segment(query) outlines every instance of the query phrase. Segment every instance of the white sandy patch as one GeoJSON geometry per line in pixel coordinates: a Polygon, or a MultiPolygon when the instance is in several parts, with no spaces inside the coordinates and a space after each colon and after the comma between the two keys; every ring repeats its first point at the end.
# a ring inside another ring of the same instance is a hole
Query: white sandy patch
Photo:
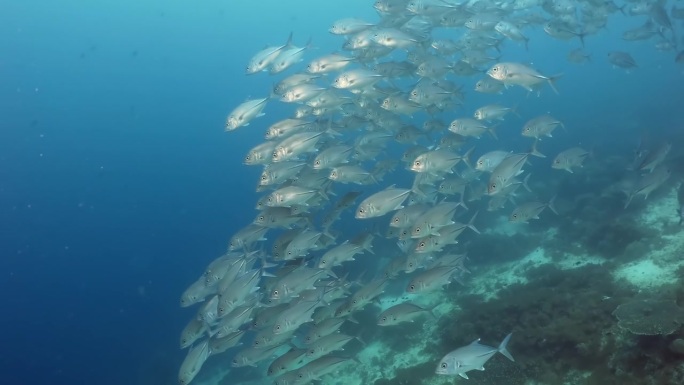
{"type": "MultiPolygon", "coordinates": [[[[664,285],[675,283],[680,277],[676,274],[678,269],[684,265],[684,230],[673,234],[661,235],[662,241],[649,248],[649,252],[639,259],[620,267],[613,272],[613,276],[617,279],[624,279],[639,289],[654,289],[664,285]]],[[[637,216],[637,222],[656,231],[660,234],[679,220],[676,215],[677,203],[676,189],[671,189],[670,193],[660,199],[649,203],[647,207],[637,216]]]]}

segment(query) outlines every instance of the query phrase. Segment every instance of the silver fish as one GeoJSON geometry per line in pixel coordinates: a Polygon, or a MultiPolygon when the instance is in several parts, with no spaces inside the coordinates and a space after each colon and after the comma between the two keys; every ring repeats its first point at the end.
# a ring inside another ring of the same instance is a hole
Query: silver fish
{"type": "Polygon", "coordinates": [[[178,377],[180,385],[187,385],[192,381],[199,372],[201,368],[208,358],[210,354],[209,344],[208,340],[205,340],[200,343],[192,347],[188,352],[180,368],[178,377]]]}
{"type": "Polygon", "coordinates": [[[248,63],[246,71],[247,74],[253,74],[262,71],[266,70],[275,60],[284,49],[288,48],[291,44],[292,36],[291,32],[285,45],[270,47],[268,47],[260,51],[251,58],[248,63]]]}
{"type": "Polygon", "coordinates": [[[523,64],[510,62],[501,62],[491,67],[487,72],[489,76],[501,82],[505,85],[518,85],[532,92],[536,86],[547,82],[554,91],[554,92],[558,93],[554,83],[562,75],[548,76],[543,75],[536,70],[523,64]]]}
{"type": "Polygon", "coordinates": [[[328,318],[315,323],[315,324],[306,334],[303,339],[304,344],[309,345],[313,343],[323,337],[331,334],[337,332],[345,321],[347,321],[347,318],[328,318]]]}
{"type": "Polygon", "coordinates": [[[262,112],[267,103],[268,98],[261,99],[255,99],[249,100],[241,104],[232,111],[227,117],[225,127],[225,131],[232,131],[240,127],[249,125],[252,119],[265,115],[262,112]]]}
{"type": "Polygon", "coordinates": [[[268,368],[267,373],[268,377],[278,376],[284,373],[292,371],[299,368],[305,363],[304,356],[307,351],[304,349],[293,348],[286,353],[280,356],[273,361],[268,368]]]}
{"type": "Polygon", "coordinates": [[[629,53],[620,51],[612,51],[608,53],[608,60],[613,66],[618,67],[625,69],[630,69],[638,67],[635,60],[629,53]]]}
{"type": "Polygon", "coordinates": [[[382,216],[392,211],[403,208],[402,204],[408,197],[411,190],[397,188],[393,185],[386,188],[386,189],[374,194],[362,201],[356,210],[355,217],[358,219],[364,219],[382,216]]]}
{"type": "Polygon", "coordinates": [[[480,344],[478,339],[470,344],[450,352],[441,359],[434,373],[442,375],[458,375],[468,380],[467,372],[473,370],[484,370],[484,364],[498,352],[508,358],[509,360],[514,361],[513,356],[507,351],[507,346],[512,334],[508,334],[497,348],[480,344]]]}
{"type": "Polygon", "coordinates": [[[414,294],[419,293],[423,293],[439,289],[443,286],[451,283],[453,275],[457,273],[460,269],[460,266],[440,266],[432,268],[421,273],[411,280],[406,287],[406,292],[414,294]]]}
{"type": "Polygon", "coordinates": [[[524,125],[522,131],[522,135],[527,137],[531,137],[540,140],[542,136],[551,137],[554,129],[559,126],[565,128],[562,122],[548,114],[546,114],[533,118],[527,121],[524,125]]]}
{"type": "Polygon", "coordinates": [[[408,302],[404,302],[393,306],[380,313],[377,320],[377,324],[380,326],[388,326],[395,325],[406,322],[413,322],[415,318],[417,318],[425,314],[430,314],[434,319],[434,315],[430,309],[426,309],[408,302]]]}
{"type": "Polygon", "coordinates": [[[586,158],[590,155],[590,152],[578,147],[573,147],[558,154],[552,163],[552,168],[556,169],[565,170],[573,174],[573,168],[578,167],[582,167],[582,164],[586,158]]]}
{"type": "Polygon", "coordinates": [[[528,202],[520,205],[513,210],[509,217],[509,222],[521,223],[525,223],[532,219],[538,219],[539,214],[547,207],[557,215],[559,215],[554,205],[555,199],[555,195],[550,201],[546,203],[538,202],[528,202]]]}
{"type": "Polygon", "coordinates": [[[313,320],[311,316],[316,308],[322,306],[322,303],[318,301],[312,301],[308,302],[293,303],[289,307],[279,314],[273,326],[273,334],[283,334],[297,329],[301,325],[313,320]]]}

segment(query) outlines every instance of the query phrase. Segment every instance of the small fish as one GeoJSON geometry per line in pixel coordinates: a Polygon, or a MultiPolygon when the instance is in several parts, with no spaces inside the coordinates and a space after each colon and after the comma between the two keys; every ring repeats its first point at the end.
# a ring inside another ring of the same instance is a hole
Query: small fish
{"type": "Polygon", "coordinates": [[[468,380],[467,372],[473,370],[484,370],[484,364],[498,352],[508,358],[509,360],[514,361],[512,356],[507,349],[507,345],[510,340],[512,334],[508,334],[497,348],[479,344],[479,338],[470,344],[452,351],[443,357],[437,367],[435,373],[442,375],[458,375],[468,380]]]}
{"type": "Polygon", "coordinates": [[[590,155],[590,152],[578,147],[573,147],[558,154],[552,163],[552,168],[561,170],[565,170],[573,174],[573,167],[582,167],[582,164],[586,158],[590,155]]]}
{"type": "Polygon", "coordinates": [[[209,344],[208,340],[204,340],[190,349],[180,368],[178,377],[180,385],[187,385],[193,380],[200,370],[203,365],[209,357],[211,352],[209,348],[209,344]]]}
{"type": "Polygon", "coordinates": [[[498,32],[511,40],[524,42],[526,51],[528,48],[529,38],[525,36],[519,28],[515,24],[502,20],[494,26],[494,30],[498,32]]]}
{"type": "Polygon", "coordinates": [[[633,57],[629,53],[620,51],[613,51],[608,53],[608,60],[613,66],[622,68],[627,70],[638,67],[633,57]]]}
{"type": "Polygon", "coordinates": [[[251,58],[247,66],[246,73],[249,74],[253,74],[261,71],[265,71],[276,59],[283,50],[291,46],[292,34],[291,32],[287,41],[283,46],[268,47],[260,51],[251,58]]]}
{"type": "Polygon", "coordinates": [[[331,27],[329,28],[329,32],[336,35],[345,35],[354,34],[365,30],[369,28],[374,26],[374,24],[360,19],[350,18],[346,18],[335,21],[331,27]]]}
{"type": "Polygon", "coordinates": [[[503,62],[494,65],[486,72],[489,76],[501,82],[505,85],[518,85],[530,91],[534,91],[534,87],[546,82],[558,95],[558,91],[555,86],[555,81],[562,75],[547,76],[543,75],[536,70],[523,64],[510,62],[503,62]]]}
{"type": "Polygon", "coordinates": [[[669,178],[671,174],[671,170],[665,165],[662,165],[654,169],[654,171],[648,174],[642,175],[633,187],[628,196],[628,199],[625,205],[625,209],[630,204],[633,198],[639,195],[643,195],[645,200],[647,199],[651,192],[652,192],[665,183],[669,178]]]}
{"type": "Polygon", "coordinates": [[[262,112],[269,98],[264,98],[262,99],[257,99],[249,100],[241,104],[232,111],[227,117],[225,127],[225,131],[232,131],[240,127],[249,125],[252,119],[265,115],[262,112]]]}
{"type": "Polygon", "coordinates": [[[382,79],[382,76],[372,71],[365,69],[354,69],[342,73],[333,81],[332,86],[339,89],[346,89],[353,90],[363,88],[371,85],[382,79]]]}
{"type": "Polygon", "coordinates": [[[503,121],[505,116],[512,112],[517,114],[516,109],[495,104],[491,104],[479,108],[474,112],[473,117],[478,120],[484,120],[488,121],[499,120],[503,121]]]}
{"type": "Polygon", "coordinates": [[[292,348],[286,353],[280,356],[273,361],[268,368],[267,373],[268,377],[278,376],[284,373],[289,372],[298,368],[302,366],[305,363],[304,356],[307,350],[305,349],[292,348]]]}
{"type": "Polygon", "coordinates": [[[425,271],[416,276],[410,281],[406,287],[406,292],[414,294],[419,293],[424,293],[436,290],[447,284],[451,283],[453,275],[454,275],[462,268],[458,265],[456,266],[438,266],[425,271]]]}
{"type": "Polygon", "coordinates": [[[316,308],[322,306],[322,303],[318,301],[309,301],[305,302],[291,303],[289,307],[282,312],[277,317],[272,330],[274,334],[282,334],[294,331],[302,324],[312,321],[312,314],[316,308]]]}
{"type": "Polygon", "coordinates": [[[555,199],[555,195],[548,203],[536,202],[530,202],[522,204],[515,208],[509,217],[509,221],[517,223],[525,223],[532,219],[538,219],[539,214],[547,207],[557,215],[559,215],[554,205],[555,199]]]}
{"type": "Polygon", "coordinates": [[[434,315],[430,309],[426,309],[408,302],[404,302],[393,306],[380,313],[378,317],[377,324],[380,326],[388,326],[395,325],[406,322],[413,322],[415,318],[422,316],[420,315],[429,314],[434,318],[434,315]]]}
{"type": "Polygon", "coordinates": [[[564,126],[562,122],[548,114],[545,114],[528,120],[524,125],[522,131],[522,135],[526,137],[531,137],[539,140],[542,136],[552,137],[552,133],[556,127],[560,126],[564,128],[564,126]]]}
{"type": "Polygon", "coordinates": [[[582,48],[578,48],[569,52],[567,56],[567,60],[572,63],[580,64],[589,61],[591,61],[591,54],[585,53],[582,48]]]}
{"type": "Polygon", "coordinates": [[[485,155],[480,156],[476,162],[475,167],[476,170],[484,172],[491,172],[506,158],[512,154],[510,151],[495,150],[484,154],[485,155]]]}
{"type": "Polygon", "coordinates": [[[372,195],[360,203],[355,213],[355,217],[358,219],[364,219],[382,216],[392,211],[400,209],[404,207],[402,204],[408,197],[412,190],[408,189],[395,188],[393,184],[386,189],[372,195]]]}

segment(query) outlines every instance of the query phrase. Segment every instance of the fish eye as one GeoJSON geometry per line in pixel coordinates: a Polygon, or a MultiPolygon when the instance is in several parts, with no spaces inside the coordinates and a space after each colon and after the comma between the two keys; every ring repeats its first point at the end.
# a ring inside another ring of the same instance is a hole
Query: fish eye
{"type": "Polygon", "coordinates": [[[411,291],[415,290],[415,285],[410,285],[409,288],[411,291]]]}
{"type": "Polygon", "coordinates": [[[276,325],[275,330],[280,330],[281,328],[281,326],[280,325],[276,325]]]}
{"type": "Polygon", "coordinates": [[[395,223],[399,223],[399,218],[394,218],[393,222],[395,223]]]}
{"type": "Polygon", "coordinates": [[[278,296],[279,295],[279,291],[278,290],[274,290],[273,293],[273,295],[278,296]]]}
{"type": "Polygon", "coordinates": [[[445,362],[441,364],[441,367],[444,369],[446,369],[448,365],[447,366],[447,362],[446,364],[445,362]]]}
{"type": "Polygon", "coordinates": [[[419,161],[415,161],[414,164],[416,166],[420,166],[421,164],[421,162],[419,161]]]}
{"type": "Polygon", "coordinates": [[[387,321],[387,317],[383,317],[382,320],[383,322],[387,321]]]}
{"type": "Polygon", "coordinates": [[[425,242],[421,242],[419,246],[422,248],[423,247],[425,247],[425,242]]]}
{"type": "Polygon", "coordinates": [[[420,231],[420,228],[416,228],[415,231],[416,233],[420,233],[421,229],[420,231]]]}
{"type": "Polygon", "coordinates": [[[512,218],[516,218],[519,216],[516,214],[511,215],[514,217],[512,218]]]}

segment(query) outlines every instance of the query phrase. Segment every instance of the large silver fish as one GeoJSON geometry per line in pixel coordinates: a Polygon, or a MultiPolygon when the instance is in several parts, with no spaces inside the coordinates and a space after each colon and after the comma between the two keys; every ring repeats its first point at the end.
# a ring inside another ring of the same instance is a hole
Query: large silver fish
{"type": "Polygon", "coordinates": [[[397,188],[393,185],[379,192],[374,194],[362,201],[356,210],[355,215],[356,219],[364,219],[382,216],[392,211],[403,208],[402,204],[408,197],[412,190],[397,188]]]}
{"type": "Polygon", "coordinates": [[[558,93],[554,83],[562,75],[548,76],[543,75],[536,70],[521,63],[505,62],[501,62],[491,67],[487,72],[489,76],[501,82],[506,86],[515,85],[525,88],[529,91],[533,91],[544,83],[548,83],[554,92],[558,93]]]}
{"type": "Polygon", "coordinates": [[[178,377],[180,385],[187,385],[192,381],[199,372],[201,368],[208,358],[211,352],[209,348],[209,344],[208,340],[204,340],[190,349],[180,368],[178,377]]]}
{"type": "Polygon", "coordinates": [[[225,127],[225,131],[232,131],[240,127],[249,125],[252,119],[265,115],[262,112],[269,98],[263,98],[261,99],[255,99],[249,100],[241,104],[232,111],[227,117],[225,127]]]}
{"type": "Polygon", "coordinates": [[[508,352],[507,347],[512,334],[508,334],[497,348],[485,345],[479,343],[480,339],[475,340],[470,344],[450,352],[441,359],[434,373],[442,375],[458,375],[468,380],[467,372],[473,370],[484,370],[484,364],[498,352],[508,358],[509,360],[514,361],[512,355],[508,352]]]}

